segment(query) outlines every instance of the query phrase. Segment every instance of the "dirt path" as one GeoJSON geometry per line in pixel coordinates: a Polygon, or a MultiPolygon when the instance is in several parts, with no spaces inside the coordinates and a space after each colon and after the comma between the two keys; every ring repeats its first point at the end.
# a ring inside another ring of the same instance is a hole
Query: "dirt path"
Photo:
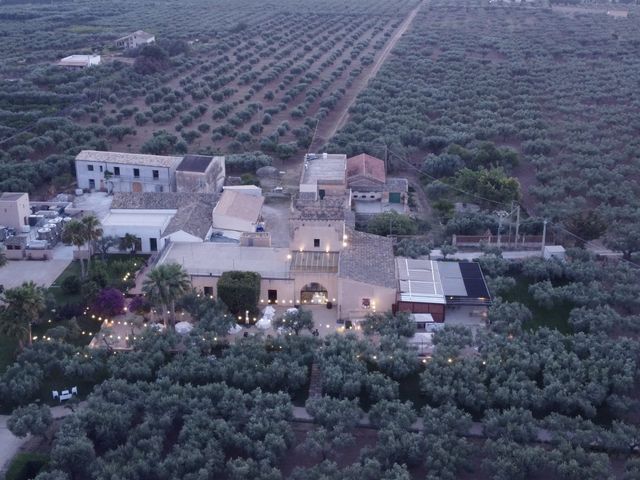
{"type": "Polygon", "coordinates": [[[369,73],[358,80],[354,86],[344,98],[341,109],[342,111],[337,121],[333,122],[324,121],[319,124],[313,141],[308,151],[313,152],[317,150],[336,134],[337,131],[345,125],[349,114],[349,110],[354,103],[358,95],[367,85],[370,79],[374,78],[386,60],[390,53],[403,35],[409,28],[423,4],[423,0],[410,13],[394,34],[387,44],[382,50],[369,73]]]}

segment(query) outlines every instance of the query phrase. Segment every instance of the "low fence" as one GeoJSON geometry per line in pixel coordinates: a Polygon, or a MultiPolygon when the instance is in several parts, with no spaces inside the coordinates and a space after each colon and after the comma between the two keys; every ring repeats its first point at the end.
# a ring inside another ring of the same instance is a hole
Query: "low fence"
{"type": "Polygon", "coordinates": [[[472,247],[479,248],[483,246],[496,246],[516,248],[541,248],[543,239],[541,235],[511,235],[506,234],[499,237],[493,234],[477,235],[455,235],[454,233],[451,244],[459,248],[472,247]]]}

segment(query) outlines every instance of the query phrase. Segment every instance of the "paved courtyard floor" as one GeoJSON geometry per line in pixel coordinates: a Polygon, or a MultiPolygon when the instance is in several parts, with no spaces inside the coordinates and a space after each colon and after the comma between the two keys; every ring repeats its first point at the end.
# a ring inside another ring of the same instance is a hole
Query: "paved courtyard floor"
{"type": "Polygon", "coordinates": [[[72,259],[56,258],[44,261],[32,260],[10,260],[4,267],[0,267],[0,283],[5,289],[19,286],[24,282],[31,281],[46,288],[50,286],[67,267],[70,263],[72,259]]]}

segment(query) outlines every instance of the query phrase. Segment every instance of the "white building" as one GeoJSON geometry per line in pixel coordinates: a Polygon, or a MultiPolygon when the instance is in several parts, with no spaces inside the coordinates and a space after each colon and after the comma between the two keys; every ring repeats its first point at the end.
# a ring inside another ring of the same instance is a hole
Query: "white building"
{"type": "Polygon", "coordinates": [[[145,32],[141,30],[139,30],[123,37],[117,39],[115,42],[116,47],[126,49],[130,49],[139,47],[145,45],[155,43],[155,35],[145,32]]]}
{"type": "Polygon", "coordinates": [[[115,193],[110,212],[102,221],[104,235],[121,238],[128,234],[138,237],[138,245],[135,250],[145,253],[151,253],[161,251],[169,241],[173,242],[202,243],[211,235],[211,215],[215,202],[215,196],[206,194],[157,193],[148,192],[144,193],[115,193]]]}
{"type": "Polygon", "coordinates": [[[75,69],[87,68],[93,66],[100,65],[101,61],[101,55],[71,55],[60,60],[57,64],[59,66],[68,68],[75,69]]]}
{"type": "Polygon", "coordinates": [[[225,160],[224,156],[185,155],[176,170],[176,191],[181,192],[204,193],[217,193],[221,191],[223,187],[226,175],[225,160]]]}
{"type": "Polygon", "coordinates": [[[176,190],[176,170],[183,157],[147,155],[141,154],[83,150],[77,156],[75,162],[78,187],[84,190],[106,190],[112,192],[172,192],[176,190]]]}

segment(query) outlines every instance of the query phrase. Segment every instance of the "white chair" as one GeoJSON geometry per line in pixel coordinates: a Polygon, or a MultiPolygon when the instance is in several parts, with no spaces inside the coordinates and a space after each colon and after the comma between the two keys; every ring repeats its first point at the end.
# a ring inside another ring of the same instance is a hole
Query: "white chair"
{"type": "Polygon", "coordinates": [[[59,398],[59,392],[57,391],[52,391],[52,395],[53,399],[59,398]]]}
{"type": "Polygon", "coordinates": [[[72,394],[77,395],[78,395],[78,392],[77,387],[72,387],[71,392],[72,394]]]}

